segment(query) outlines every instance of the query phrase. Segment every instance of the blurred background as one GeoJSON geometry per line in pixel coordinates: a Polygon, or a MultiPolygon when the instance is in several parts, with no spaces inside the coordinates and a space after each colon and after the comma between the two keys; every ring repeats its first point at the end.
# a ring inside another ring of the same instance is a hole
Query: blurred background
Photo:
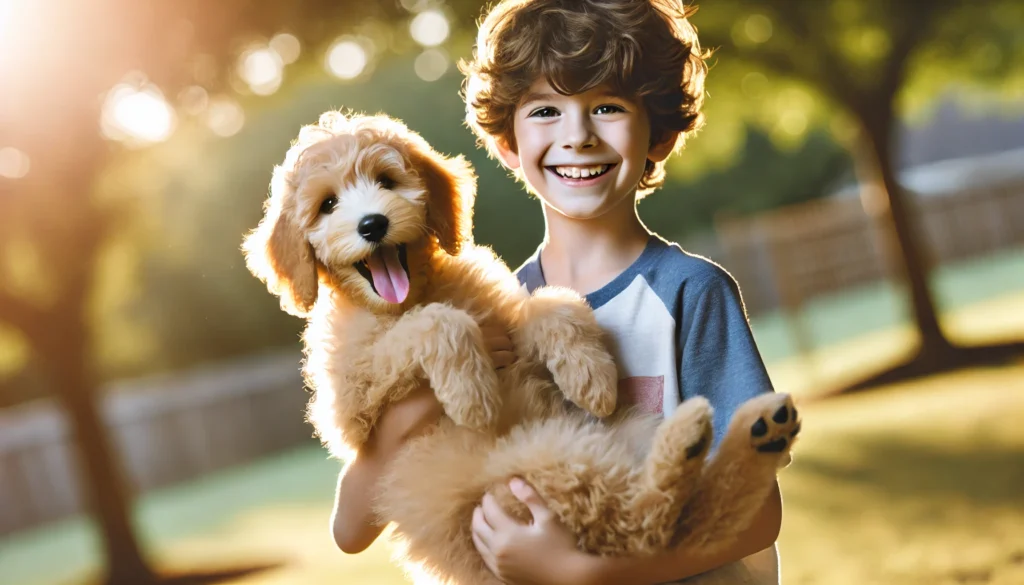
{"type": "MultiPolygon", "coordinates": [[[[298,372],[301,322],[280,312],[277,302],[246,270],[238,248],[244,233],[258,223],[271,172],[300,128],[333,107],[399,116],[443,152],[467,154],[481,177],[474,235],[515,267],[535,250],[543,230],[539,207],[474,141],[463,120],[458,59],[468,57],[483,3],[471,0],[0,0],[0,581],[3,585],[197,583],[405,583],[382,541],[360,555],[346,556],[333,547],[327,523],[339,462],[329,460],[302,419],[306,396],[298,372]]],[[[707,86],[707,127],[670,163],[668,184],[639,206],[648,227],[724,265],[740,282],[753,329],[776,388],[797,394],[806,423],[794,464],[780,475],[786,510],[781,542],[784,584],[865,584],[1024,583],[1024,104],[1024,4],[1013,0],[706,0],[694,18],[705,46],[716,49],[707,86]]]]}

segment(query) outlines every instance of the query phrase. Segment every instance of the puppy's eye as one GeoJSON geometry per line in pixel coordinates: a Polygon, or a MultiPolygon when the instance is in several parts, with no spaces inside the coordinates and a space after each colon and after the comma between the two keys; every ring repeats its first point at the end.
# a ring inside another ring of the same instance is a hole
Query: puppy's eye
{"type": "Polygon", "coordinates": [[[377,178],[377,182],[380,186],[382,188],[386,190],[393,190],[396,185],[395,181],[387,175],[381,175],[377,178]]]}
{"type": "Polygon", "coordinates": [[[319,210],[320,214],[327,215],[333,213],[337,205],[338,201],[337,196],[331,195],[322,202],[319,210]]]}

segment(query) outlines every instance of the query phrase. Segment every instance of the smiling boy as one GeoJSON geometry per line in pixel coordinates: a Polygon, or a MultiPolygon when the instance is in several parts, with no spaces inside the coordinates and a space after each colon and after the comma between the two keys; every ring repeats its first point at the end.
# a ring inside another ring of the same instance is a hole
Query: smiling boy
{"type": "MultiPolygon", "coordinates": [[[[665,160],[701,125],[706,59],[688,17],[695,11],[674,0],[507,0],[494,6],[481,24],[473,60],[465,64],[467,120],[479,139],[540,201],[545,221],[545,237],[536,253],[517,271],[522,284],[531,291],[542,285],[566,286],[584,295],[608,334],[620,371],[620,400],[666,416],[686,398],[705,396],[715,409],[716,444],[737,406],[757,394],[773,390],[749,328],[738,287],[730,275],[714,263],[688,253],[650,232],[637,216],[636,202],[663,184],[665,160]]],[[[677,549],[653,558],[602,558],[577,551],[573,536],[559,523],[529,486],[514,480],[512,491],[532,509],[533,523],[519,526],[487,496],[473,516],[474,543],[490,569],[508,584],[661,583],[702,574],[693,582],[743,584],[779,583],[776,542],[781,523],[781,500],[777,486],[750,528],[730,548],[708,557],[677,549]]]]}

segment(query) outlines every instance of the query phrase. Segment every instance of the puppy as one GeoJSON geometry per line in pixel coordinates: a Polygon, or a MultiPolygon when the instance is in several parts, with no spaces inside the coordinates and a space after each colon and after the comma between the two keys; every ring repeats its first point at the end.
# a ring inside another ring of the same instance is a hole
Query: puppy
{"type": "Polygon", "coordinates": [[[406,445],[389,467],[376,502],[381,518],[395,523],[403,563],[443,583],[497,583],[474,550],[469,531],[472,509],[491,490],[507,510],[526,522],[529,511],[509,494],[506,482],[515,475],[528,480],[579,539],[580,549],[606,554],[657,552],[681,536],[707,547],[722,546],[747,526],[771,487],[777,461],[788,452],[797,417],[786,395],[773,395],[754,400],[739,411],[718,455],[704,465],[710,438],[710,406],[702,399],[688,400],[665,422],[616,407],[617,374],[591,310],[575,292],[548,286],[529,296],[506,266],[487,249],[473,244],[470,233],[476,178],[466,160],[442,156],[400,122],[384,116],[351,116],[329,111],[314,125],[305,127],[274,174],[264,218],[243,244],[248,266],[280,298],[283,310],[307,318],[304,373],[313,393],[307,416],[331,453],[345,459],[362,446],[384,409],[427,380],[447,413],[437,428],[406,445]],[[494,324],[510,331],[519,360],[496,373],[484,346],[480,326],[494,324]],[[679,520],[686,508],[695,521],[679,520]]]}

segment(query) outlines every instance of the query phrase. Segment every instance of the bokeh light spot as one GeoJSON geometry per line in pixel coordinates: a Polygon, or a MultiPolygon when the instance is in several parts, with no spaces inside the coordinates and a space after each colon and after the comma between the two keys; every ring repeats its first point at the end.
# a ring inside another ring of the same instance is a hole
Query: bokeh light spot
{"type": "Polygon", "coordinates": [[[206,115],[206,123],[213,133],[222,137],[228,137],[238,133],[244,125],[245,118],[243,110],[239,104],[231,98],[220,96],[210,100],[206,115]]]}
{"type": "Polygon", "coordinates": [[[327,68],[332,74],[341,79],[353,79],[359,76],[365,69],[369,61],[369,57],[366,50],[360,42],[350,38],[342,38],[335,42],[327,52],[326,63],[327,68]]]}
{"type": "Polygon", "coordinates": [[[283,78],[283,62],[276,52],[268,47],[250,48],[242,54],[239,64],[239,75],[256,95],[270,95],[279,89],[283,78]]]}
{"type": "Polygon", "coordinates": [[[760,44],[768,41],[771,37],[773,32],[771,20],[767,16],[760,14],[752,14],[746,20],[744,26],[744,31],[748,39],[754,43],[760,44]]]}
{"type": "Polygon", "coordinates": [[[786,110],[779,119],[779,126],[781,130],[790,136],[797,137],[803,134],[807,128],[808,122],[806,115],[802,111],[796,110],[786,110]]]}
{"type": "Polygon", "coordinates": [[[432,9],[421,12],[414,17],[410,24],[410,33],[413,39],[418,43],[426,47],[432,47],[437,46],[444,42],[449,36],[450,30],[449,24],[447,19],[441,11],[432,9]]]}
{"type": "Polygon", "coordinates": [[[187,87],[180,92],[179,99],[182,109],[190,115],[198,115],[204,112],[208,106],[209,102],[209,97],[207,91],[201,86],[193,85],[187,87]]]}
{"type": "Polygon", "coordinates": [[[447,54],[440,49],[432,48],[424,51],[417,57],[414,63],[414,71],[419,78],[425,81],[431,82],[440,79],[448,69],[449,61],[447,54]]]}
{"type": "Polygon", "coordinates": [[[427,9],[430,4],[430,0],[400,0],[402,7],[411,12],[420,12],[427,9]]]}
{"type": "Polygon", "coordinates": [[[30,169],[30,159],[25,153],[14,147],[5,147],[0,149],[0,177],[11,179],[20,179],[27,175],[30,169]]]}
{"type": "Polygon", "coordinates": [[[298,38],[291,34],[287,33],[279,33],[272,38],[269,43],[270,48],[276,53],[284,64],[290,64],[295,62],[298,58],[301,52],[301,44],[298,38]]]}

